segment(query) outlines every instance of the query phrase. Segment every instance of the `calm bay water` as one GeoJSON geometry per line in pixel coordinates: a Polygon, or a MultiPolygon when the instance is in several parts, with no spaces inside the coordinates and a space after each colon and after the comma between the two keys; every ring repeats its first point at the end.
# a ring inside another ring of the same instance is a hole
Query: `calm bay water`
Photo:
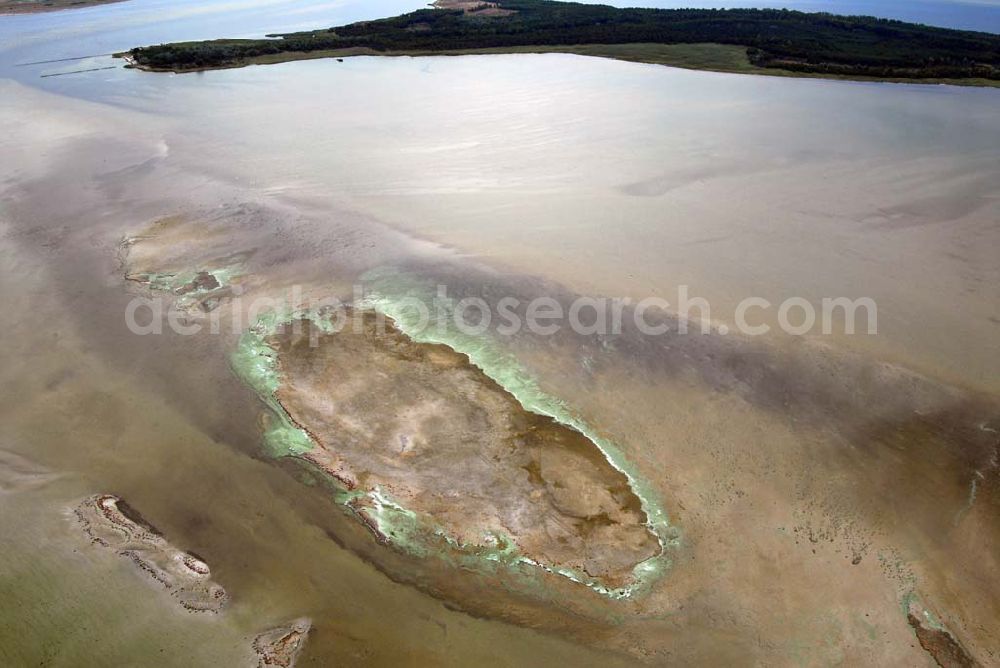
{"type": "MultiPolygon", "coordinates": [[[[422,59],[355,58],[173,76],[131,72],[94,73],[85,93],[90,99],[162,118],[169,128],[161,135],[171,162],[371,215],[395,227],[530,272],[544,265],[546,275],[586,292],[639,299],[653,295],[673,302],[680,284],[711,302],[712,318],[731,323],[739,301],[757,295],[775,304],[799,296],[818,306],[824,297],[871,297],[880,304],[878,337],[852,336],[839,341],[930,372],[996,390],[1000,350],[993,320],[998,297],[994,253],[999,130],[996,90],[776,79],[696,72],[561,55],[422,59]]],[[[764,316],[773,325],[776,308],[764,316]]]]}

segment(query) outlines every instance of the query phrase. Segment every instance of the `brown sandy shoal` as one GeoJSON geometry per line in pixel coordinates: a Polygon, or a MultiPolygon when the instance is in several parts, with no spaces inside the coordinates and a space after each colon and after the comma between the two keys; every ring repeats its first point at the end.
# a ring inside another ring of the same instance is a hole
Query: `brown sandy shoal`
{"type": "Polygon", "coordinates": [[[370,492],[384,494],[442,529],[449,540],[470,548],[503,549],[509,540],[521,555],[551,569],[571,569],[613,588],[630,584],[634,566],[659,554],[661,547],[626,476],[612,466],[593,442],[578,432],[547,417],[528,412],[513,397],[460,354],[445,346],[414,342],[386,322],[382,333],[375,313],[364,312],[358,328],[346,327],[336,334],[325,334],[305,319],[284,326],[268,340],[276,348],[282,383],[275,395],[292,419],[308,431],[318,446],[302,456],[356,490],[369,493],[358,497],[355,508],[363,517],[374,515],[370,492]]]}

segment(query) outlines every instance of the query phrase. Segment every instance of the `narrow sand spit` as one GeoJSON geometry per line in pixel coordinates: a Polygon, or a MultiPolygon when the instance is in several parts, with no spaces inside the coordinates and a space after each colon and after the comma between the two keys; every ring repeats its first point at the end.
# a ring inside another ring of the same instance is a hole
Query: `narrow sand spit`
{"type": "Polygon", "coordinates": [[[210,567],[202,560],[173,546],[151,526],[146,523],[119,498],[107,493],[86,498],[75,511],[76,516],[85,531],[95,544],[112,549],[121,556],[127,558],[171,593],[188,611],[218,613],[224,606],[228,598],[225,590],[211,579],[210,567]]]}

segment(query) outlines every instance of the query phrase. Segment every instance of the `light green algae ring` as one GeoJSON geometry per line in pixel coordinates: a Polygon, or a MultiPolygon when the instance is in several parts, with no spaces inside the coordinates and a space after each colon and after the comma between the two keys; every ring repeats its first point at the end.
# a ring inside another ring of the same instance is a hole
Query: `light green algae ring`
{"type": "MultiPolygon", "coordinates": [[[[583,574],[567,569],[552,568],[519,555],[512,540],[498,532],[484,537],[484,545],[460,545],[443,531],[395,501],[381,489],[370,491],[343,491],[337,495],[337,501],[344,504],[365,495],[372,509],[368,512],[381,533],[399,547],[418,556],[427,556],[431,550],[417,537],[428,532],[441,538],[460,553],[456,557],[465,566],[491,567],[498,564],[513,567],[526,564],[569,578],[611,598],[627,598],[643,592],[665,573],[670,564],[669,553],[680,542],[680,532],[672,526],[653,489],[635,473],[619,448],[613,443],[597,435],[563,402],[543,392],[535,381],[511,355],[505,353],[486,336],[466,335],[452,327],[422,327],[413,308],[414,300],[430,307],[434,297],[433,290],[425,283],[391,269],[383,269],[365,274],[366,298],[356,307],[374,309],[392,319],[397,328],[416,342],[442,344],[468,357],[471,363],[516,398],[526,410],[549,417],[583,434],[601,450],[609,463],[627,477],[633,491],[640,499],[648,528],[656,535],[661,547],[660,554],[636,565],[633,571],[635,583],[627,587],[611,589],[583,574]]],[[[268,455],[275,458],[300,455],[312,449],[315,445],[308,433],[294,423],[275,397],[280,382],[275,351],[267,344],[267,338],[283,325],[297,319],[307,319],[325,331],[333,331],[329,316],[313,310],[268,313],[243,334],[231,358],[231,365],[238,376],[252,388],[269,407],[272,414],[263,436],[263,445],[268,455]]]]}

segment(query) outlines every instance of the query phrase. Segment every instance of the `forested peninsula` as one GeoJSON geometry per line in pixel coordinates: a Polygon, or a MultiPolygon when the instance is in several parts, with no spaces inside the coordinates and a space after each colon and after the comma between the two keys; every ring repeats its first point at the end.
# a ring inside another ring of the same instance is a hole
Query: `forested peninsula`
{"type": "Polygon", "coordinates": [[[439,0],[435,6],[394,17],[311,31],[271,35],[263,39],[224,39],[137,47],[122,55],[133,66],[148,70],[178,72],[262,64],[312,58],[363,55],[456,55],[473,53],[564,52],[719,71],[783,75],[1000,86],[1000,35],[947,29],[871,17],[765,9],[629,9],[546,0],[439,0]]]}

